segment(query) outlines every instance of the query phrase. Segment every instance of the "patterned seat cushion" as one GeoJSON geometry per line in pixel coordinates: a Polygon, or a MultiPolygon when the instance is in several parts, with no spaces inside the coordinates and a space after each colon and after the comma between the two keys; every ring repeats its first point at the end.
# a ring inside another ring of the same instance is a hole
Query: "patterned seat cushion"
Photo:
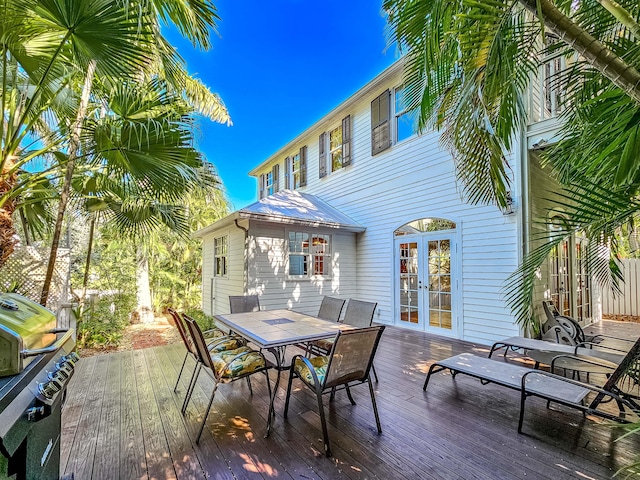
{"type": "Polygon", "coordinates": [[[256,371],[266,367],[266,363],[264,357],[260,352],[255,351],[248,347],[244,346],[236,349],[223,351],[211,354],[211,358],[216,372],[216,376],[228,379],[245,375],[256,371]],[[233,358],[242,353],[247,353],[234,360],[233,358]],[[225,367],[230,360],[231,362],[225,370],[225,367]]]}
{"type": "Polygon", "coordinates": [[[319,349],[323,350],[327,352],[330,352],[332,348],[335,341],[335,337],[331,338],[318,340],[311,342],[313,346],[319,349]]]}
{"type": "MultiPolygon", "coordinates": [[[[329,357],[325,356],[319,356],[308,359],[312,365],[315,371],[321,385],[322,384],[326,375],[326,373],[329,357]]],[[[304,361],[299,358],[296,358],[295,365],[295,372],[304,382],[311,386],[315,385],[311,372],[304,361]]]]}
{"type": "Polygon", "coordinates": [[[229,336],[229,333],[222,330],[218,328],[212,328],[214,329],[207,330],[203,332],[203,335],[207,340],[215,338],[219,338],[227,336],[229,336]]]}
{"type": "Polygon", "coordinates": [[[215,353],[230,350],[235,350],[245,345],[240,338],[237,337],[227,336],[225,337],[219,337],[209,342],[207,348],[211,353],[215,353]]]}

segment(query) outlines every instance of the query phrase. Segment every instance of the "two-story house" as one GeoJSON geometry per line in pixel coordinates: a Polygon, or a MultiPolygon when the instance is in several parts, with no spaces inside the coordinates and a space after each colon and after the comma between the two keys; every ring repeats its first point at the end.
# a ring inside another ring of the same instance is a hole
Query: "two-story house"
{"type": "MultiPolygon", "coordinates": [[[[258,201],[195,233],[203,240],[203,310],[208,313],[228,312],[228,295],[259,294],[262,308],[291,308],[309,313],[316,313],[323,294],[378,302],[374,321],[487,344],[520,331],[502,295],[506,279],[518,266],[536,228],[533,217],[548,218],[554,207],[547,202],[554,188],[537,161],[537,150],[552,141],[558,125],[554,118],[555,96],[542,88],[532,94],[532,126],[515,143],[510,162],[513,167],[513,204],[505,212],[492,205],[479,206],[466,203],[456,182],[453,159],[440,145],[438,132],[416,134],[402,104],[401,85],[402,61],[398,61],[248,173],[258,180],[258,201]]],[[[584,320],[591,318],[589,277],[575,268],[580,243],[567,242],[543,270],[537,296],[554,299],[563,312],[579,316],[584,320]]]]}

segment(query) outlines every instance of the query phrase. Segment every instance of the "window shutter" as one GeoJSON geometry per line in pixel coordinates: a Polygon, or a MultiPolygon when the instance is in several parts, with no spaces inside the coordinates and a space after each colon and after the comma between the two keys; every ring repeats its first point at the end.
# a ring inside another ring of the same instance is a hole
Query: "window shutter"
{"type": "Polygon", "coordinates": [[[351,120],[350,115],[342,119],[342,166],[345,167],[351,164],[351,120]]]}
{"type": "Polygon", "coordinates": [[[301,147],[299,152],[300,158],[300,187],[306,186],[306,182],[307,172],[306,165],[307,145],[301,147]]]}
{"type": "Polygon", "coordinates": [[[292,183],[290,178],[291,176],[291,157],[287,156],[284,161],[285,167],[285,175],[284,188],[287,189],[292,189],[292,183]]]}
{"type": "Polygon", "coordinates": [[[328,135],[324,131],[319,137],[319,178],[325,177],[327,173],[326,156],[326,136],[328,135]]]}
{"type": "Polygon", "coordinates": [[[264,190],[265,186],[265,175],[263,174],[261,174],[259,178],[259,199],[260,199],[264,198],[265,194],[264,190]]]}
{"type": "Polygon", "coordinates": [[[272,175],[273,189],[273,193],[275,193],[279,191],[279,164],[277,164],[272,167],[272,175]]]}
{"type": "Polygon", "coordinates": [[[371,102],[371,129],[372,151],[372,156],[387,149],[391,146],[390,131],[390,90],[388,89],[371,102]]]}

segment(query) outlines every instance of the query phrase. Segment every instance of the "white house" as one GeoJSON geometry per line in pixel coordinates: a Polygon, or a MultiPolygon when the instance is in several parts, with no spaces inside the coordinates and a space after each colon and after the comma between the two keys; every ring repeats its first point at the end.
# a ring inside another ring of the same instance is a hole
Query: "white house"
{"type": "MultiPolygon", "coordinates": [[[[258,179],[258,201],[195,233],[203,240],[203,310],[208,313],[228,312],[228,295],[259,294],[262,308],[291,308],[310,313],[316,312],[323,294],[378,302],[374,321],[486,344],[520,332],[501,293],[507,278],[517,267],[535,230],[533,218],[548,218],[553,206],[542,201],[554,191],[536,159],[536,149],[552,141],[556,128],[553,94],[542,90],[532,93],[532,123],[514,146],[510,163],[513,167],[513,206],[505,212],[494,206],[474,206],[465,202],[456,181],[452,157],[440,146],[438,132],[415,135],[400,100],[402,61],[396,62],[321,119],[248,173],[258,179]]],[[[575,270],[579,241],[565,244],[543,272],[537,296],[554,299],[561,310],[587,321],[592,317],[590,281],[585,272],[575,270]]]]}

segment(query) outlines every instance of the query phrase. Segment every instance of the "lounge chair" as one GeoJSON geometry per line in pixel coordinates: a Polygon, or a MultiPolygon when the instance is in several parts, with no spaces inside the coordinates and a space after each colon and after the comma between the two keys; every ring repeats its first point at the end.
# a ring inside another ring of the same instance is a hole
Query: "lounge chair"
{"type": "MultiPolygon", "coordinates": [[[[637,394],[629,393],[622,388],[621,383],[625,381],[637,390],[639,385],[638,374],[640,367],[640,338],[634,345],[617,367],[611,371],[604,386],[599,387],[550,373],[467,353],[457,355],[434,363],[430,368],[423,386],[425,392],[432,375],[443,370],[451,370],[453,378],[460,373],[480,379],[482,384],[493,383],[522,392],[518,431],[521,432],[526,398],[530,396],[536,396],[546,400],[581,410],[585,413],[596,415],[621,422],[628,422],[627,413],[640,411],[637,394]],[[602,409],[601,405],[614,400],[620,409],[618,414],[602,409]],[[584,403],[585,397],[592,392],[597,394],[589,404],[584,403]]],[[[580,360],[575,356],[574,361],[580,360]]]]}

